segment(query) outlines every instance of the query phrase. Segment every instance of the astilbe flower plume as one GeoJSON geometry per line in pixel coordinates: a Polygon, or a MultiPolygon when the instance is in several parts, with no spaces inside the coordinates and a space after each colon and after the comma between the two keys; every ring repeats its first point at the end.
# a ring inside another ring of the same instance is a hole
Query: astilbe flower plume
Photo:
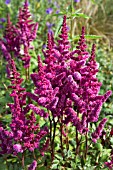
{"type": "Polygon", "coordinates": [[[28,93],[27,95],[37,102],[39,106],[40,105],[46,108],[51,111],[52,115],[59,118],[63,115],[62,123],[67,124],[70,122],[75,126],[80,133],[84,133],[88,132],[88,124],[91,122],[97,122],[98,120],[102,105],[107,99],[111,95],[111,91],[107,91],[104,95],[98,95],[102,83],[98,82],[96,75],[98,71],[98,64],[95,59],[95,45],[92,46],[92,50],[91,54],[87,51],[87,47],[85,37],[85,29],[83,26],[81,36],[75,51],[70,52],[70,44],[68,38],[67,28],[66,21],[66,16],[64,16],[60,37],[57,44],[55,42],[52,34],[48,34],[47,50],[43,51],[45,58],[43,64],[39,57],[40,62],[38,65],[38,72],[30,75],[36,87],[34,93],[35,94],[28,93]]]}
{"type": "Polygon", "coordinates": [[[6,47],[8,51],[9,52],[13,52],[15,56],[16,57],[17,57],[23,61],[23,64],[25,68],[29,68],[30,64],[30,59],[31,57],[29,53],[29,49],[34,48],[31,46],[31,42],[36,38],[36,34],[38,27],[38,23],[33,23],[32,18],[31,20],[31,15],[28,8],[28,2],[29,1],[25,0],[24,7],[19,9],[18,20],[18,21],[15,27],[10,21],[10,17],[8,14],[8,17],[6,29],[4,36],[4,38],[2,42],[6,47]]]}
{"type": "Polygon", "coordinates": [[[102,133],[102,131],[107,120],[106,118],[103,118],[102,121],[101,121],[96,129],[96,131],[92,133],[92,141],[96,143],[97,139],[99,139],[99,138],[102,133]]]}
{"type": "MultiPolygon", "coordinates": [[[[20,47],[20,39],[19,35],[20,37],[20,33],[19,31],[12,23],[10,19],[10,15],[8,13],[7,19],[7,23],[4,34],[4,38],[2,42],[5,46],[8,52],[13,52],[15,56],[18,56],[19,55],[20,47]]],[[[5,55],[3,52],[4,56],[5,56],[5,55]]]]}
{"type": "Polygon", "coordinates": [[[48,129],[45,125],[43,128],[40,128],[39,124],[37,124],[36,119],[34,112],[45,118],[48,115],[44,111],[35,107],[36,108],[33,108],[32,103],[27,104],[26,101],[26,89],[21,87],[22,85],[23,80],[24,79],[20,78],[20,74],[17,72],[14,60],[12,59],[10,59],[8,64],[9,74],[9,78],[11,81],[11,85],[8,87],[12,89],[12,91],[10,95],[13,99],[13,103],[9,103],[8,105],[10,108],[12,116],[12,120],[10,124],[10,131],[7,130],[6,127],[0,126],[0,140],[1,154],[12,154],[17,155],[18,153],[22,153],[26,150],[33,151],[37,148],[40,152],[40,141],[44,136],[48,134],[48,129]],[[27,115],[27,113],[31,110],[29,109],[34,110],[30,113],[32,114],[27,115]]]}
{"type": "Polygon", "coordinates": [[[27,68],[29,67],[30,62],[30,58],[31,58],[29,54],[29,49],[32,48],[30,44],[30,42],[34,40],[36,37],[36,32],[38,28],[38,23],[35,24],[30,22],[32,22],[32,19],[28,19],[32,16],[31,15],[28,8],[28,1],[26,0],[24,4],[24,7],[22,8],[20,8],[19,13],[17,25],[18,30],[19,28],[21,38],[20,40],[20,44],[24,46],[22,57],[23,58],[21,58],[24,63],[24,67],[27,68]]]}

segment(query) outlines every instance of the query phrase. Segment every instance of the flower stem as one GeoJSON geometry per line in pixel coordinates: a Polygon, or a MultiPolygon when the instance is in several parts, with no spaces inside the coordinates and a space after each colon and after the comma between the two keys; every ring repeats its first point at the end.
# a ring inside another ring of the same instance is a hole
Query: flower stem
{"type": "Polygon", "coordinates": [[[24,169],[25,166],[24,161],[24,153],[22,153],[22,168],[24,169]]]}
{"type": "Polygon", "coordinates": [[[52,140],[52,122],[50,116],[49,116],[50,128],[50,143],[52,140]]]}
{"type": "MultiPolygon", "coordinates": [[[[88,134],[87,131],[85,136],[86,138],[86,147],[85,156],[85,160],[87,158],[88,146],[88,134]]],[[[87,129],[88,127],[88,121],[87,123],[87,129]]],[[[88,118],[88,115],[87,116],[88,118]]]]}
{"type": "Polygon", "coordinates": [[[64,160],[63,146],[63,136],[62,131],[63,133],[63,123],[62,125],[63,116],[61,116],[60,123],[60,138],[61,150],[61,154],[64,160]]]}
{"type": "Polygon", "coordinates": [[[55,138],[56,128],[57,123],[55,121],[53,116],[53,122],[54,126],[53,131],[53,137],[51,143],[51,159],[53,162],[54,158],[54,142],[55,138]]]}
{"type": "Polygon", "coordinates": [[[76,155],[80,154],[79,153],[80,143],[78,137],[78,131],[76,127],[76,155]]]}
{"type": "MultiPolygon", "coordinates": [[[[73,6],[73,0],[71,0],[71,21],[70,26],[71,24],[71,30],[70,34],[71,40],[73,39],[73,17],[72,16],[74,7],[73,6]]],[[[71,43],[71,48],[73,51],[73,42],[72,40],[71,43]]]]}

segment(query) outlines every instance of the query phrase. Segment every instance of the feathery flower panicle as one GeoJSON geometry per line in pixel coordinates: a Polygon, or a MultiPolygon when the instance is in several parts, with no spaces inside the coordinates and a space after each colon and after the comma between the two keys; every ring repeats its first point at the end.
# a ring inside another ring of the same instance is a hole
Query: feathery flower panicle
{"type": "Polygon", "coordinates": [[[32,48],[30,44],[30,42],[34,40],[36,37],[36,32],[38,28],[38,23],[34,24],[33,22],[32,24],[32,19],[28,19],[32,16],[31,15],[28,8],[28,1],[25,1],[24,6],[23,8],[20,8],[19,13],[17,25],[17,27],[20,33],[20,45],[23,45],[24,46],[23,53],[21,59],[23,61],[25,69],[26,67],[27,69],[30,65],[30,60],[31,56],[29,54],[29,49],[32,48]]]}
{"type": "Polygon", "coordinates": [[[11,58],[11,56],[6,47],[0,38],[0,47],[7,62],[10,62],[11,58]]]}
{"type": "Polygon", "coordinates": [[[70,45],[68,38],[68,34],[66,22],[66,16],[64,16],[63,21],[61,32],[61,34],[59,36],[60,39],[58,41],[58,45],[57,49],[61,54],[59,58],[59,61],[63,61],[64,59],[64,61],[68,59],[69,59],[70,54],[69,50],[71,46],[70,45]]]}
{"type": "Polygon", "coordinates": [[[13,145],[12,141],[13,137],[13,133],[8,131],[4,128],[1,126],[0,127],[0,140],[1,144],[0,142],[1,151],[0,149],[0,154],[4,154],[2,155],[7,154],[11,154],[13,151],[13,145]]]}
{"type": "MultiPolygon", "coordinates": [[[[9,53],[12,52],[13,52],[15,56],[18,56],[19,55],[20,47],[20,40],[19,42],[20,37],[20,33],[18,29],[14,26],[10,20],[10,16],[8,13],[7,19],[7,23],[4,35],[3,38],[4,36],[3,42],[6,48],[9,53]]],[[[3,54],[5,55],[4,52],[3,54]]]]}
{"type": "Polygon", "coordinates": [[[44,110],[40,109],[32,104],[29,104],[30,109],[35,112],[35,113],[40,115],[41,117],[46,118],[48,117],[48,112],[47,114],[44,110]]]}
{"type": "Polygon", "coordinates": [[[4,153],[16,155],[19,153],[22,153],[27,149],[32,152],[34,149],[38,149],[40,151],[39,147],[40,143],[40,141],[46,134],[47,136],[48,131],[47,127],[40,129],[40,127],[37,123],[36,125],[36,119],[33,111],[29,116],[26,116],[27,112],[31,109],[45,118],[47,118],[48,114],[43,110],[38,108],[32,104],[28,104],[27,106],[26,99],[26,89],[21,87],[21,85],[23,80],[24,79],[20,78],[20,74],[17,72],[14,60],[11,59],[11,57],[8,61],[9,77],[9,78],[11,82],[11,85],[8,87],[12,89],[12,91],[10,95],[13,99],[13,103],[9,103],[8,105],[10,108],[12,116],[12,120],[10,124],[10,132],[6,130],[2,127],[0,127],[1,129],[0,139],[1,147],[1,154],[5,154],[4,153]],[[5,137],[7,134],[7,138],[5,137]]]}
{"type": "Polygon", "coordinates": [[[52,33],[48,33],[48,39],[47,46],[47,50],[45,51],[43,51],[45,58],[44,63],[48,65],[47,68],[50,69],[53,67],[53,63],[57,61],[57,57],[56,59],[53,49],[54,51],[55,42],[54,44],[53,34],[52,33]]]}
{"type": "Polygon", "coordinates": [[[17,57],[23,61],[23,64],[26,69],[29,68],[30,64],[30,61],[31,57],[29,53],[29,49],[34,48],[31,46],[31,42],[36,38],[36,34],[38,27],[38,23],[33,23],[32,19],[31,18],[30,19],[31,15],[28,8],[28,1],[26,0],[24,4],[24,7],[19,9],[18,20],[16,26],[12,25],[11,21],[10,20],[10,16],[8,15],[6,30],[4,36],[3,42],[5,46],[6,47],[8,52],[13,52],[15,56],[16,57],[17,57]]]}
{"type": "Polygon", "coordinates": [[[107,121],[107,119],[105,118],[103,118],[96,129],[95,132],[92,133],[92,141],[96,143],[97,142],[97,138],[98,140],[101,135],[104,127],[104,126],[107,121]]]}

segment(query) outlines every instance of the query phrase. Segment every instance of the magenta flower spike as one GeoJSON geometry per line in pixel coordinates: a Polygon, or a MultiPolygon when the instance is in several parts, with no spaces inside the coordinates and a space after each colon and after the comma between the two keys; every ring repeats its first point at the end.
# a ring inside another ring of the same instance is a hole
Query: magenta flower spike
{"type": "Polygon", "coordinates": [[[69,59],[70,51],[69,53],[70,45],[68,38],[68,31],[66,23],[66,16],[63,17],[63,22],[61,32],[60,36],[59,34],[60,39],[58,41],[58,47],[57,48],[58,50],[61,54],[59,58],[60,61],[61,59],[61,61],[69,59]]]}
{"type": "Polygon", "coordinates": [[[96,131],[92,133],[92,140],[95,144],[97,142],[97,138],[98,140],[99,138],[102,133],[104,126],[107,121],[107,119],[105,118],[103,118],[96,129],[96,131]]]}
{"type": "Polygon", "coordinates": [[[12,53],[13,52],[15,57],[17,57],[23,61],[23,64],[26,69],[29,68],[30,64],[30,61],[31,57],[29,53],[29,49],[32,49],[31,43],[36,37],[36,35],[38,27],[38,23],[33,23],[33,20],[31,19],[31,15],[29,11],[28,5],[28,1],[25,1],[23,8],[20,8],[19,11],[18,17],[18,21],[16,25],[17,26],[12,25],[12,24],[10,20],[10,16],[8,14],[7,24],[4,36],[4,38],[3,42],[5,46],[7,49],[7,51],[12,53]],[[22,47],[23,45],[23,49],[22,47]]]}
{"type": "Polygon", "coordinates": [[[26,102],[26,94],[27,96],[26,89],[20,86],[22,85],[23,80],[24,79],[20,78],[20,74],[17,72],[14,60],[13,61],[10,57],[8,60],[8,61],[9,77],[9,78],[11,82],[11,85],[8,87],[12,89],[12,91],[10,95],[12,97],[13,101],[13,103],[9,103],[8,105],[11,111],[12,116],[12,120],[10,124],[10,131],[8,131],[4,128],[1,125],[0,130],[0,134],[1,150],[1,154],[6,154],[4,153],[16,155],[19,153],[23,153],[26,150],[30,150],[28,151],[32,152],[36,149],[38,149],[40,153],[40,141],[44,136],[48,134],[48,129],[47,127],[41,128],[40,127],[36,122],[36,120],[34,112],[47,119],[48,115],[44,110],[40,109],[32,104],[29,103],[28,105],[26,102]],[[30,109],[34,111],[29,115],[30,116],[26,115],[29,111],[30,109]]]}

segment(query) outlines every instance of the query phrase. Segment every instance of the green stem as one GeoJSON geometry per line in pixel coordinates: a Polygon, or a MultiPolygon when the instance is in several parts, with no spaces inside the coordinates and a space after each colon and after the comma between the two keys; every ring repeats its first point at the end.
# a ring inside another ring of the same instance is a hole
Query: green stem
{"type": "Polygon", "coordinates": [[[61,154],[64,159],[63,146],[63,134],[62,133],[63,129],[62,122],[63,117],[62,115],[60,122],[60,138],[61,150],[61,154]]]}
{"type": "MultiPolygon", "coordinates": [[[[78,155],[79,154],[80,142],[78,138],[78,131],[76,127],[76,155],[78,155]]],[[[79,113],[77,111],[77,117],[79,117],[79,113]]]]}
{"type": "Polygon", "coordinates": [[[78,137],[78,131],[76,127],[76,155],[80,154],[79,153],[80,143],[78,137]]]}
{"type": "Polygon", "coordinates": [[[54,158],[54,142],[55,138],[56,128],[57,123],[55,121],[53,116],[54,129],[53,127],[53,136],[51,144],[51,159],[53,162],[54,158]]]}
{"type": "MultiPolygon", "coordinates": [[[[88,134],[87,131],[85,136],[86,138],[86,147],[85,156],[85,160],[87,158],[88,148],[88,134]]],[[[88,121],[87,123],[87,129],[88,127],[88,121]]],[[[87,116],[88,118],[88,114],[87,112],[87,116]]]]}
{"type": "MultiPolygon", "coordinates": [[[[71,41],[73,38],[73,19],[72,15],[74,11],[73,0],[71,0],[71,25],[70,23],[71,27],[71,31],[70,33],[71,41]]],[[[71,50],[73,50],[73,42],[72,40],[71,43],[71,50]]]]}
{"type": "Polygon", "coordinates": [[[50,128],[50,143],[52,140],[52,122],[50,116],[49,116],[50,128]]]}
{"type": "Polygon", "coordinates": [[[25,166],[24,161],[24,153],[22,153],[22,168],[24,169],[25,166]]]}
{"type": "Polygon", "coordinates": [[[86,147],[85,156],[85,160],[87,158],[88,146],[88,134],[86,132],[86,147]]]}
{"type": "Polygon", "coordinates": [[[9,166],[7,160],[7,156],[5,157],[4,158],[6,162],[6,164],[7,170],[9,170],[9,166]]]}
{"type": "Polygon", "coordinates": [[[66,146],[67,152],[69,149],[69,145],[68,132],[68,127],[66,125],[66,146]]]}
{"type": "Polygon", "coordinates": [[[33,153],[33,157],[36,161],[36,156],[34,150],[33,153]]]}

